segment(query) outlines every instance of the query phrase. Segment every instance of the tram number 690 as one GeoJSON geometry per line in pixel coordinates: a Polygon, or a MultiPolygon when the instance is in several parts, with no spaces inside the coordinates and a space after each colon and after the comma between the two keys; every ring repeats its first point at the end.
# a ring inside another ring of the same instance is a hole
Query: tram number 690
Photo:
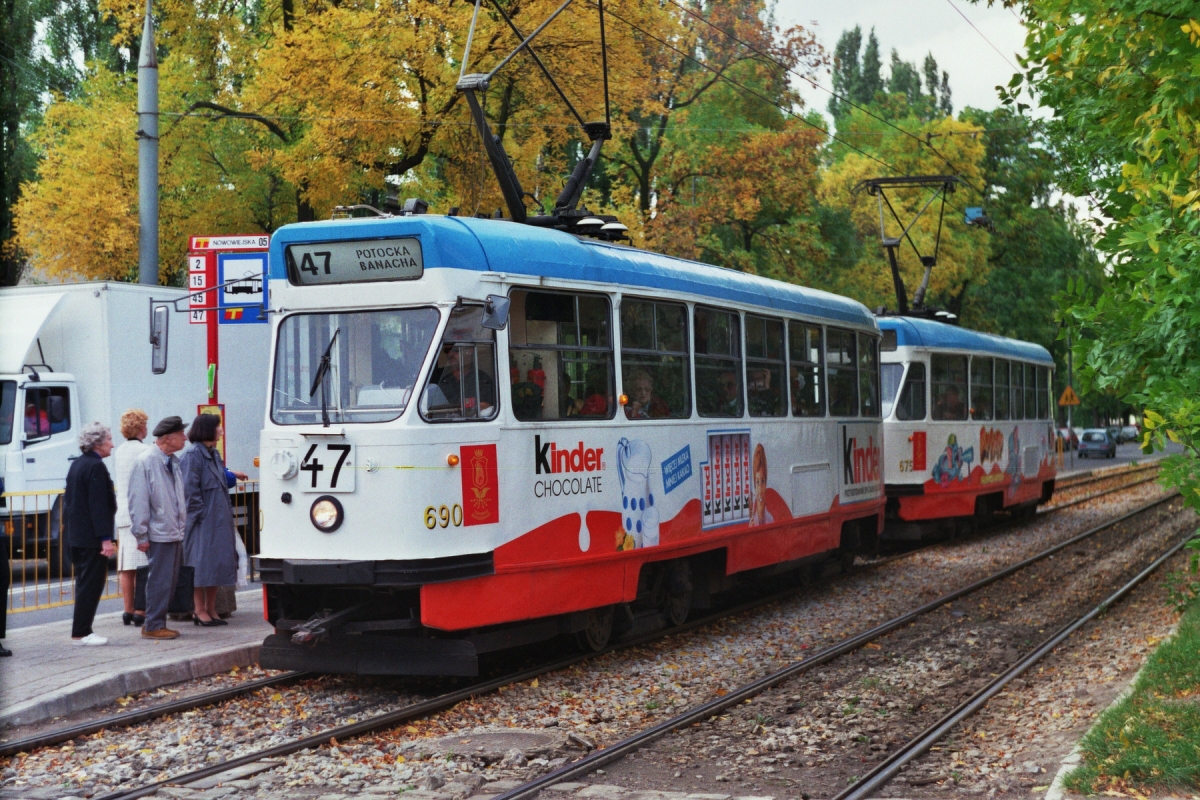
{"type": "Polygon", "coordinates": [[[426,527],[431,530],[437,527],[445,528],[450,526],[459,527],[463,524],[463,507],[457,503],[450,506],[443,505],[436,507],[431,505],[425,509],[424,518],[426,527]]]}

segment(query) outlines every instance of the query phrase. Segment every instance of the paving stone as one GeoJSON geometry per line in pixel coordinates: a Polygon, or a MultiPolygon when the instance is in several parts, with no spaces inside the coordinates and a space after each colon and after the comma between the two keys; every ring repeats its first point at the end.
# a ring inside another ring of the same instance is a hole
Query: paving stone
{"type": "Polygon", "coordinates": [[[200,780],[188,783],[187,788],[202,790],[210,789],[222,784],[229,784],[278,767],[284,762],[264,760],[255,762],[230,769],[200,780]]]}
{"type": "Polygon", "coordinates": [[[593,784],[582,790],[578,793],[577,797],[598,798],[604,800],[622,797],[627,794],[627,790],[619,786],[604,784],[593,784]]]}
{"type": "Polygon", "coordinates": [[[215,800],[237,794],[238,788],[227,786],[222,786],[205,790],[191,796],[194,800],[215,800]]]}
{"type": "MultiPolygon", "coordinates": [[[[497,793],[502,793],[523,785],[521,781],[505,779],[487,782],[482,788],[482,791],[497,793]]],[[[550,787],[545,791],[556,791],[555,787],[550,787]]],[[[580,787],[585,784],[569,784],[575,787],[580,787]]],[[[568,785],[566,783],[557,785],[559,786],[568,785]]]]}

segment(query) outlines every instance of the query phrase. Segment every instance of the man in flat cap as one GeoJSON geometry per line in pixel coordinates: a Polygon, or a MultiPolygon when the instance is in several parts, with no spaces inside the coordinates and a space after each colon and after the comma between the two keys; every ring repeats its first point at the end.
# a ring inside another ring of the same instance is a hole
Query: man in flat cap
{"type": "Polygon", "coordinates": [[[166,627],[166,616],[182,560],[182,543],[185,537],[186,507],[180,461],[173,455],[182,449],[186,442],[183,422],[179,416],[169,416],[158,422],[153,431],[156,446],[148,449],[137,458],[131,471],[128,487],[131,532],[138,542],[138,549],[147,553],[149,565],[146,586],[146,615],[141,634],[143,638],[155,640],[175,639],[179,633],[166,627]]]}

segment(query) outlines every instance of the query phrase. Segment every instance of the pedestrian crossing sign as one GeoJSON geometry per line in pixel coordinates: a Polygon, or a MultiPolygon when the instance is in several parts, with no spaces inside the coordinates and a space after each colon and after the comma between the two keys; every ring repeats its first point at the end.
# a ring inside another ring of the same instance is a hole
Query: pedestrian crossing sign
{"type": "Polygon", "coordinates": [[[1072,387],[1068,385],[1062,394],[1058,402],[1058,406],[1076,406],[1080,405],[1080,400],[1074,391],[1072,387]]]}

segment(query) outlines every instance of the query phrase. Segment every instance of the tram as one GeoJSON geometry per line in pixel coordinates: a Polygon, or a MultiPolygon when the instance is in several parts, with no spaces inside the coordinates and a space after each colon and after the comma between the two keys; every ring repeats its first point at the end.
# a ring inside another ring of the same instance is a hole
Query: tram
{"type": "Polygon", "coordinates": [[[566,634],[597,650],[613,637],[678,623],[737,581],[833,558],[845,561],[874,543],[884,521],[878,324],[867,308],[847,298],[557,230],[492,219],[413,214],[288,225],[271,237],[268,284],[273,348],[269,409],[261,437],[261,572],[265,618],[275,627],[260,652],[263,667],[369,674],[474,675],[483,653],[566,634]]]}
{"type": "Polygon", "coordinates": [[[1049,352],[1040,345],[965,329],[933,319],[914,317],[880,317],[885,454],[887,458],[884,469],[888,522],[886,538],[916,539],[935,530],[971,525],[976,520],[1006,508],[1017,515],[1031,514],[1054,494],[1055,476],[1052,384],[1055,364],[1049,352]]]}

